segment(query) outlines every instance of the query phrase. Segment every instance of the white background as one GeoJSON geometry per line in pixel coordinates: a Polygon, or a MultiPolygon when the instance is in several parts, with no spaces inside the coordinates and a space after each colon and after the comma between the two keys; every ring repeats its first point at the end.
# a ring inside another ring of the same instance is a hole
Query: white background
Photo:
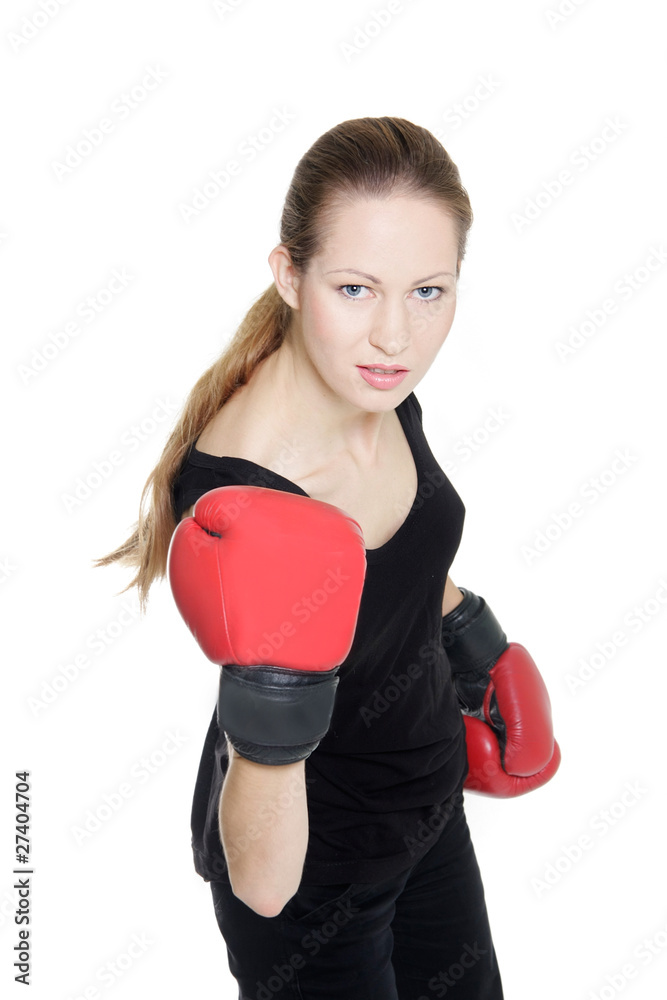
{"type": "MultiPolygon", "coordinates": [[[[271,282],[266,256],[277,241],[282,201],[297,160],[321,133],[346,118],[398,114],[437,132],[459,167],[475,212],[454,329],[419,391],[429,443],[468,507],[464,537],[451,576],[486,597],[511,639],[528,646],[548,683],[563,763],[553,782],[529,796],[501,801],[468,795],[467,805],[508,1000],[662,996],[666,979],[664,682],[667,563],[664,522],[664,327],[665,249],[664,42],[655,2],[582,1],[526,2],[403,2],[381,30],[372,16],[388,4],[239,1],[227,4],[116,0],[51,2],[8,0],[2,5],[0,266],[5,353],[1,389],[4,430],[0,606],[3,614],[3,802],[11,805],[15,770],[32,771],[34,998],[236,996],[206,885],[191,867],[189,813],[197,764],[215,698],[217,672],[193,644],[164,583],[155,587],[143,621],[122,613],[127,572],[91,569],[91,560],[122,542],[136,518],[140,492],[187,392],[227,341],[254,298],[271,282]],[[277,107],[295,117],[189,224],[180,210],[249,137],[268,125],[277,107]],[[107,116],[114,130],[59,179],[54,164],[107,116]],[[132,278],[91,323],[78,310],[81,302],[104,291],[115,268],[132,278]],[[131,793],[94,834],[77,835],[85,820],[123,785],[131,793]],[[65,499],[115,450],[123,460],[76,505],[65,499]],[[153,90],[121,117],[119,102],[151,71],[153,90]],[[563,359],[556,349],[587,321],[578,347],[563,359]],[[126,956],[134,934],[146,944],[131,963],[126,956]],[[567,684],[597,654],[584,684],[567,684]],[[568,168],[573,182],[559,190],[555,179],[568,168]],[[499,407],[505,415],[501,426],[484,423],[499,407]],[[568,524],[562,515],[576,502],[580,514],[568,524]],[[74,320],[79,332],[68,340],[61,332],[74,320]],[[98,628],[112,641],[94,644],[98,628]]],[[[3,810],[0,865],[0,973],[5,983],[14,976],[13,814],[3,810]]]]}

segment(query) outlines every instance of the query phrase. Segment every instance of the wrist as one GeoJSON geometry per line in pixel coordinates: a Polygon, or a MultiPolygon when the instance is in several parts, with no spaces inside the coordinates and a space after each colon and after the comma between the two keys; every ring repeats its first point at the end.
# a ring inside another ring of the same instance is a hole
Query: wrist
{"type": "MultiPolygon", "coordinates": [[[[227,737],[227,744],[230,766],[243,771],[243,780],[251,783],[256,779],[258,783],[264,780],[267,774],[267,767],[265,763],[261,763],[244,756],[236,748],[227,737]]],[[[292,773],[297,776],[304,774],[305,770],[305,758],[287,763],[274,765],[271,769],[272,773],[288,775],[292,773]]]]}
{"type": "Polygon", "coordinates": [[[495,616],[484,599],[463,588],[459,588],[464,596],[462,601],[447,615],[443,617],[441,629],[442,643],[450,662],[453,675],[465,675],[467,680],[477,680],[487,674],[508,646],[507,637],[495,616]]]}
{"type": "Polygon", "coordinates": [[[231,664],[221,669],[218,703],[218,724],[237,755],[260,765],[288,765],[305,759],[312,753],[328,730],[338,682],[338,667],[325,671],[305,671],[262,665],[241,668],[231,664]]]}

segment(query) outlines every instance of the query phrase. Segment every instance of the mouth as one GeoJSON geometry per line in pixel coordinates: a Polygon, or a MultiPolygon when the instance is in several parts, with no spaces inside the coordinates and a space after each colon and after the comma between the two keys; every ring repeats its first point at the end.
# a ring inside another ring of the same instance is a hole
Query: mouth
{"type": "Polygon", "coordinates": [[[404,380],[409,370],[401,366],[396,366],[392,367],[385,365],[359,365],[357,367],[361,377],[367,384],[377,390],[391,390],[399,386],[404,380]]]}
{"type": "Polygon", "coordinates": [[[406,372],[409,370],[401,366],[392,367],[381,365],[370,366],[366,365],[360,365],[360,367],[370,372],[380,374],[396,374],[400,372],[406,372]]]}

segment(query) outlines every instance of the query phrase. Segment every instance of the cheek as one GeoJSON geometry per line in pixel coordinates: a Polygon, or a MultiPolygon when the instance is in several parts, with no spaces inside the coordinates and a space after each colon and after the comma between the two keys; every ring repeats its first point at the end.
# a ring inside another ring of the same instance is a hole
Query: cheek
{"type": "Polygon", "coordinates": [[[365,328],[364,321],[360,314],[361,310],[357,313],[341,298],[334,295],[325,297],[311,297],[303,309],[303,320],[306,337],[315,352],[319,355],[339,355],[347,349],[353,347],[359,335],[363,335],[365,328]]]}
{"type": "Polygon", "coordinates": [[[336,323],[331,310],[325,303],[312,297],[302,308],[303,339],[306,352],[316,367],[330,369],[335,360],[340,348],[340,335],[335,332],[340,329],[340,323],[336,323]]]}
{"type": "Polygon", "coordinates": [[[415,342],[419,343],[424,353],[430,355],[438,351],[449,334],[453,321],[456,306],[456,302],[449,302],[439,310],[437,308],[416,318],[413,324],[412,331],[415,342]]]}
{"type": "Polygon", "coordinates": [[[317,339],[328,339],[336,325],[337,315],[338,310],[329,299],[323,297],[311,296],[303,308],[303,319],[308,331],[317,339]]]}

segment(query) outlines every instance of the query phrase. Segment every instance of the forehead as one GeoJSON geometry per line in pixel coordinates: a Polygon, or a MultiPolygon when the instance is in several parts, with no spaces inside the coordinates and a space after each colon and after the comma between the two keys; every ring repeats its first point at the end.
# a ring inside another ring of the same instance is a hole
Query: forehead
{"type": "Polygon", "coordinates": [[[390,196],[374,198],[359,196],[348,196],[337,200],[326,213],[323,229],[323,243],[316,259],[322,268],[332,266],[362,268],[369,271],[382,266],[392,270],[408,266],[411,273],[422,266],[446,265],[448,270],[455,268],[458,249],[458,234],[456,224],[446,205],[431,197],[406,194],[395,194],[390,196]]]}

